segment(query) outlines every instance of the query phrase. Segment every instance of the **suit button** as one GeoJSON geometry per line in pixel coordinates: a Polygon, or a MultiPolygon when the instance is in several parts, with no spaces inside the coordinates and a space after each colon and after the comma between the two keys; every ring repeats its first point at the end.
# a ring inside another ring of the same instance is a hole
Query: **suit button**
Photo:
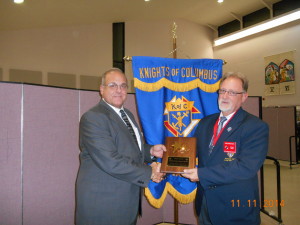
{"type": "Polygon", "coordinates": [[[143,184],[144,184],[144,182],[139,180],[138,183],[143,184]]]}

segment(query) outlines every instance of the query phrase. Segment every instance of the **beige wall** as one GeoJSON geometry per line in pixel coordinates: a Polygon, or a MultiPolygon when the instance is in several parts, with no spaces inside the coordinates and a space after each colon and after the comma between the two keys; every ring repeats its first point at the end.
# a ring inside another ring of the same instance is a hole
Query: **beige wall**
{"type": "Polygon", "coordinates": [[[299,39],[300,29],[300,21],[298,21],[269,30],[253,36],[214,48],[214,57],[226,59],[227,63],[224,67],[224,72],[229,71],[239,71],[248,76],[250,82],[249,94],[253,96],[263,96],[263,106],[277,106],[300,105],[300,43],[299,39]],[[296,80],[296,94],[291,95],[271,96],[264,96],[264,57],[273,55],[289,51],[294,51],[294,57],[296,80]]]}
{"type": "MultiPolygon", "coordinates": [[[[98,89],[98,84],[93,77],[101,75],[103,71],[112,66],[112,24],[108,23],[95,25],[85,26],[40,29],[9,31],[0,31],[0,67],[2,70],[2,80],[11,82],[10,71],[18,70],[18,76],[21,82],[39,83],[41,79],[43,84],[48,84],[67,87],[71,87],[87,89],[98,89]],[[36,78],[37,71],[42,77],[36,78]],[[32,80],[37,78],[36,82],[32,80]]],[[[132,56],[137,56],[141,55],[146,56],[171,57],[173,56],[168,54],[172,51],[172,32],[173,20],[168,21],[140,22],[125,22],[125,55],[132,56]]],[[[177,33],[178,58],[213,58],[212,41],[213,32],[208,28],[183,20],[174,20],[178,26],[177,33]]],[[[125,71],[129,79],[130,87],[130,92],[133,92],[132,81],[131,61],[126,63],[125,71]]]]}
{"type": "Polygon", "coordinates": [[[8,31],[0,31],[0,66],[3,70],[2,76],[4,81],[10,81],[9,70],[13,69],[31,71],[42,71],[42,78],[43,84],[48,84],[48,74],[64,74],[75,75],[71,84],[75,83],[77,88],[79,88],[80,75],[99,76],[103,70],[112,66],[112,23],[88,26],[70,27],[26,30],[8,31]]]}

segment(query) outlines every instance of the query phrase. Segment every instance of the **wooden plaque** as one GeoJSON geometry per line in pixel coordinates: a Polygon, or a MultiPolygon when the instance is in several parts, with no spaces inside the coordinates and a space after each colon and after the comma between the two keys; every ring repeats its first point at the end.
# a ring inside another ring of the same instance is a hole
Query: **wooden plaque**
{"type": "Polygon", "coordinates": [[[194,137],[166,137],[165,144],[167,150],[166,153],[165,151],[163,156],[161,168],[161,172],[170,173],[183,173],[184,168],[185,169],[190,169],[195,168],[196,164],[196,138],[194,137]]]}

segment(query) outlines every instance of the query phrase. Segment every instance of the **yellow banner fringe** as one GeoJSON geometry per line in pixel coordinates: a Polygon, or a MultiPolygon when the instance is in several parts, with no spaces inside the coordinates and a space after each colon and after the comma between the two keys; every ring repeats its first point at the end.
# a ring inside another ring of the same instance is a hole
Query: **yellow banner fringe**
{"type": "Polygon", "coordinates": [[[219,88],[219,80],[217,83],[213,84],[207,84],[198,79],[185,83],[176,83],[169,80],[165,78],[163,78],[158,81],[154,83],[148,83],[138,80],[140,79],[134,78],[134,87],[135,87],[143,91],[152,92],[156,91],[162,88],[163,87],[165,87],[173,91],[184,92],[189,91],[196,88],[200,88],[202,90],[206,92],[216,92],[219,88]]]}
{"type": "Polygon", "coordinates": [[[166,186],[160,198],[158,199],[154,198],[151,193],[149,189],[150,188],[145,188],[145,195],[147,199],[152,206],[156,208],[160,208],[163,204],[165,200],[167,193],[169,192],[179,203],[184,204],[188,204],[194,201],[196,194],[197,187],[195,190],[194,190],[189,194],[182,194],[177,191],[170,183],[166,183],[166,186]]]}

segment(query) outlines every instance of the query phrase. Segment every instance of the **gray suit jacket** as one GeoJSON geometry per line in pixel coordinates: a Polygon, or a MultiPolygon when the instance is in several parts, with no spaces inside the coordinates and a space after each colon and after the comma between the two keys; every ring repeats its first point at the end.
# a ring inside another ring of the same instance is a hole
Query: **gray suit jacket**
{"type": "MultiPolygon", "coordinates": [[[[137,216],[140,188],[148,185],[152,173],[151,168],[143,162],[151,162],[150,151],[150,145],[142,144],[142,150],[139,149],[128,129],[122,120],[111,107],[101,100],[97,105],[92,108],[83,115],[80,122],[80,146],[81,150],[80,157],[80,166],[76,186],[76,225],[135,225],[137,216]]],[[[126,113],[135,124],[138,127],[131,112],[125,109],[126,113]]],[[[142,137],[141,131],[140,136],[142,137]]]]}

